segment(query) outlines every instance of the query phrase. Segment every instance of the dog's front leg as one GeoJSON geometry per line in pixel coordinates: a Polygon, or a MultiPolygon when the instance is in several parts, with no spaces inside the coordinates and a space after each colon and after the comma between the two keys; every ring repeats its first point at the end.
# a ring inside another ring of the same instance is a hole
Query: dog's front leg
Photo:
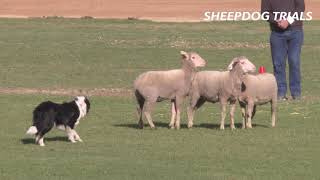
{"type": "Polygon", "coordinates": [[[75,130],[73,128],[73,131],[74,137],[76,141],[83,142],[83,141],[75,130]]]}
{"type": "Polygon", "coordinates": [[[66,130],[68,137],[69,140],[73,143],[77,142],[75,140],[74,130],[72,129],[68,126],[66,126],[66,130]]]}

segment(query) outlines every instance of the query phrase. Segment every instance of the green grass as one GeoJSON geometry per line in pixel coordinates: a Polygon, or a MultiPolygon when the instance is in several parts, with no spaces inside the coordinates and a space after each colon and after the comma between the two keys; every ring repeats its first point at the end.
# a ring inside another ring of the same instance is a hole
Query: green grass
{"type": "MultiPolygon", "coordinates": [[[[266,22],[238,22],[202,23],[154,23],[146,21],[94,20],[66,19],[30,19],[26,20],[14,19],[0,19],[0,61],[2,69],[0,73],[0,86],[15,87],[71,87],[85,88],[108,87],[121,87],[130,88],[135,77],[143,71],[154,69],[172,69],[180,66],[179,50],[193,50],[199,52],[202,57],[208,61],[207,69],[224,69],[234,56],[245,55],[257,65],[265,65],[268,71],[272,71],[270,51],[266,46],[268,42],[269,30],[266,22]]],[[[320,21],[305,22],[305,44],[302,56],[302,67],[311,71],[303,71],[304,78],[308,80],[302,83],[312,82],[304,86],[313,87],[309,89],[319,88],[317,68],[320,63],[317,59],[320,55],[319,48],[319,35],[320,21]]]]}
{"type": "MultiPolygon", "coordinates": [[[[136,129],[136,119],[133,111],[135,106],[131,99],[123,98],[106,98],[96,97],[92,98],[92,111],[80,124],[78,131],[84,142],[75,144],[68,143],[63,132],[56,130],[47,135],[45,148],[34,145],[32,139],[23,134],[30,123],[32,109],[40,102],[49,98],[58,102],[68,99],[67,97],[29,96],[1,96],[1,134],[0,138],[1,144],[0,179],[86,179],[90,178],[97,179],[244,179],[318,179],[320,175],[317,170],[320,165],[320,159],[318,155],[319,146],[319,124],[317,111],[320,107],[319,103],[306,103],[309,107],[301,107],[301,104],[294,104],[290,103],[280,104],[279,113],[279,120],[276,128],[270,128],[270,122],[269,107],[260,108],[254,121],[256,127],[251,130],[243,130],[239,129],[232,131],[228,128],[224,131],[218,130],[218,108],[209,104],[200,109],[196,116],[195,127],[191,130],[184,128],[178,131],[168,129],[167,126],[169,117],[168,112],[169,106],[165,103],[159,104],[154,114],[158,129],[152,130],[148,127],[143,130],[136,129]]],[[[237,112],[237,124],[240,119],[237,112]]]]}
{"type": "MultiPolygon", "coordinates": [[[[196,113],[194,129],[186,129],[186,113],[182,118],[183,127],[180,131],[168,129],[169,115],[169,104],[165,102],[158,104],[153,114],[158,129],[152,131],[148,126],[143,130],[137,130],[134,99],[129,97],[91,97],[92,111],[82,121],[77,129],[84,142],[73,144],[67,142],[63,132],[56,130],[50,132],[45,141],[47,146],[43,148],[33,144],[33,140],[24,134],[31,121],[33,108],[42,101],[49,99],[58,102],[68,100],[72,97],[65,97],[38,95],[0,95],[0,142],[0,179],[133,179],[319,179],[320,158],[319,153],[319,114],[320,103],[319,93],[320,21],[305,22],[305,41],[302,55],[303,83],[303,100],[299,102],[284,102],[279,104],[277,128],[270,128],[270,106],[259,107],[253,123],[257,126],[251,130],[218,130],[219,118],[219,110],[218,105],[207,104],[196,113]]],[[[134,79],[139,73],[149,70],[178,68],[180,64],[179,50],[195,50],[209,63],[206,69],[224,69],[234,56],[245,55],[257,65],[265,65],[268,71],[272,72],[268,39],[269,31],[266,23],[262,22],[170,23],[156,23],[143,21],[57,19],[0,19],[0,81],[1,87],[60,88],[130,88],[134,79]]],[[[240,113],[236,112],[236,124],[240,126],[240,113]]]]}

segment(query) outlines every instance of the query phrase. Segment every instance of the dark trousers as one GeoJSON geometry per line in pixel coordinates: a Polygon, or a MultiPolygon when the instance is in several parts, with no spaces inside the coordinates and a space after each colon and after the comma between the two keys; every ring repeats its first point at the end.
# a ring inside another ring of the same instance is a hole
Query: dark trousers
{"type": "Polygon", "coordinates": [[[301,48],[303,43],[303,39],[304,35],[302,30],[289,30],[282,32],[277,32],[273,31],[271,32],[270,41],[272,57],[274,72],[277,82],[278,86],[278,97],[282,97],[286,96],[287,91],[286,70],[286,60],[288,57],[289,71],[289,84],[291,96],[296,97],[301,96],[301,85],[300,64],[300,60],[301,48]]]}

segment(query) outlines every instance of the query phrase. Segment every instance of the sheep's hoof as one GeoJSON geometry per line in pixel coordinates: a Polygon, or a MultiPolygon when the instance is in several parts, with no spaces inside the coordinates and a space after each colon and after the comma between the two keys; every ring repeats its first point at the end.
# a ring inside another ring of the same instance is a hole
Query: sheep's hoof
{"type": "Polygon", "coordinates": [[[223,125],[221,125],[220,128],[220,130],[224,130],[225,129],[223,125]]]}
{"type": "Polygon", "coordinates": [[[252,128],[252,125],[251,124],[247,124],[246,127],[250,129],[252,128]]]}
{"type": "Polygon", "coordinates": [[[144,125],[142,121],[139,121],[138,123],[138,127],[139,129],[143,129],[144,125]]]}
{"type": "Polygon", "coordinates": [[[170,129],[174,129],[174,124],[171,124],[170,122],[169,127],[170,129]]]}
{"type": "Polygon", "coordinates": [[[180,126],[178,126],[174,127],[178,130],[180,129],[180,126]]]}
{"type": "Polygon", "coordinates": [[[272,124],[272,127],[275,127],[275,124],[272,124]]]}
{"type": "Polygon", "coordinates": [[[189,128],[189,129],[193,127],[193,124],[191,123],[189,123],[187,127],[189,128]]]}
{"type": "Polygon", "coordinates": [[[230,126],[231,130],[235,130],[236,129],[235,126],[231,126],[231,128],[230,126]]]}
{"type": "Polygon", "coordinates": [[[246,128],[244,124],[242,127],[242,129],[245,129],[246,128]]]}

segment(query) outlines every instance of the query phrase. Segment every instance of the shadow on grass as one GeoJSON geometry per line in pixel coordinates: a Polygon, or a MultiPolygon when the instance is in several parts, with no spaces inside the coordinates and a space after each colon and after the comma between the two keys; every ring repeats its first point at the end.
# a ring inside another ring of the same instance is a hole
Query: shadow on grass
{"type": "MultiPolygon", "coordinates": [[[[68,142],[68,140],[69,142],[68,137],[65,137],[60,136],[56,137],[50,137],[46,138],[45,136],[44,140],[47,141],[63,141],[68,142]]],[[[33,138],[24,138],[20,140],[22,141],[21,142],[24,144],[35,144],[35,139],[33,138]]]]}
{"type": "MultiPolygon", "coordinates": [[[[116,124],[112,126],[119,127],[123,127],[136,129],[140,129],[138,125],[138,123],[128,123],[124,124],[116,124]]],[[[167,128],[169,127],[169,124],[168,123],[158,122],[154,122],[154,123],[156,127],[167,128]]],[[[149,126],[146,122],[144,125],[144,128],[148,128],[149,126]]]]}
{"type": "MultiPolygon", "coordinates": [[[[197,124],[193,125],[193,128],[199,128],[216,129],[220,129],[220,124],[206,123],[200,123],[202,124],[197,124]]],[[[136,129],[140,129],[137,123],[128,123],[124,124],[116,124],[112,126],[118,127],[122,127],[136,129]]],[[[154,122],[155,126],[159,128],[169,128],[169,123],[158,122],[154,122]]],[[[252,124],[253,128],[257,127],[268,128],[270,128],[266,125],[256,124],[252,124]]],[[[235,127],[238,129],[241,129],[242,127],[242,123],[235,123],[235,127]]],[[[181,124],[181,128],[187,128],[187,124],[181,124]]],[[[144,128],[148,128],[149,126],[146,122],[144,125],[144,128]]],[[[225,128],[229,128],[230,126],[230,124],[225,124],[225,128]]]]}
{"type": "MultiPolygon", "coordinates": [[[[193,125],[193,127],[198,128],[216,129],[220,129],[220,124],[204,123],[200,123],[202,124],[197,124],[193,125]]],[[[268,128],[268,126],[266,125],[256,124],[252,124],[253,128],[257,127],[268,128]]],[[[235,127],[238,129],[241,129],[242,127],[242,123],[235,123],[235,127]]],[[[230,128],[230,124],[225,124],[225,128],[230,128]]]]}

